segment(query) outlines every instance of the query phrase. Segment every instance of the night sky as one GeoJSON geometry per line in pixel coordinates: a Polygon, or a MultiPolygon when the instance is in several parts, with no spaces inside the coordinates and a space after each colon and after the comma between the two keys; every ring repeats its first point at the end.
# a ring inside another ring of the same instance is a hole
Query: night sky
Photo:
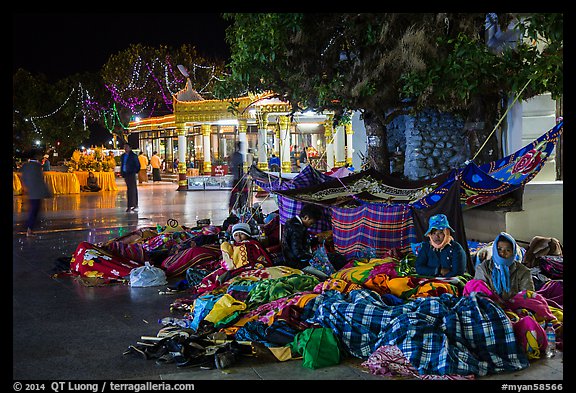
{"type": "MultiPolygon", "coordinates": [[[[219,58],[227,61],[230,55],[228,46],[225,41],[225,29],[230,23],[217,13],[193,13],[187,14],[151,13],[13,13],[13,72],[22,67],[33,74],[45,74],[52,82],[76,73],[99,71],[110,55],[126,49],[132,44],[140,43],[144,45],[154,46],[165,45],[177,48],[186,43],[195,46],[200,56],[208,58],[219,58]]],[[[102,127],[91,126],[91,135],[87,143],[100,144],[109,139],[109,132],[102,127]]]]}
{"type": "Polygon", "coordinates": [[[13,71],[23,68],[33,73],[43,73],[53,80],[78,72],[94,72],[99,70],[105,63],[110,55],[127,48],[133,43],[155,46],[163,44],[176,48],[185,43],[193,44],[201,56],[228,58],[229,50],[225,40],[225,28],[230,24],[217,13],[192,13],[188,14],[150,13],[14,13],[13,17],[13,71]]]}

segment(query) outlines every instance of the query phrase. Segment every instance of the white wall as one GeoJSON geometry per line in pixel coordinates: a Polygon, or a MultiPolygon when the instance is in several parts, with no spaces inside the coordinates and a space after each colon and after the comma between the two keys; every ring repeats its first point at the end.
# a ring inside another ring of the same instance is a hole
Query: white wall
{"type": "MultiPolygon", "coordinates": [[[[537,96],[523,102],[522,107],[522,146],[526,145],[556,125],[556,102],[551,99],[550,93],[537,96]]],[[[547,181],[555,181],[556,177],[556,149],[554,149],[551,154],[546,163],[532,182],[547,181]]]]}
{"type": "Polygon", "coordinates": [[[364,121],[360,119],[361,112],[357,111],[353,113],[351,121],[352,125],[352,129],[354,132],[352,140],[354,153],[352,157],[353,161],[353,166],[357,172],[358,171],[361,170],[362,161],[361,156],[366,156],[367,144],[367,139],[365,126],[364,121]]]}
{"type": "MultiPolygon", "coordinates": [[[[485,242],[492,241],[500,231],[505,231],[511,234],[515,239],[529,242],[534,236],[555,237],[563,244],[563,181],[556,181],[555,149],[540,172],[524,188],[522,211],[514,212],[502,212],[471,209],[463,213],[467,238],[485,242]]],[[[507,140],[508,146],[506,154],[511,154],[539,137],[544,133],[556,125],[556,102],[550,98],[550,94],[543,94],[517,104],[513,111],[517,116],[509,122],[508,130],[511,134],[507,140]]]]}
{"type": "Polygon", "coordinates": [[[484,210],[480,208],[474,208],[463,212],[463,218],[468,239],[484,242],[493,241],[497,234],[502,231],[510,233],[516,240],[529,242],[534,236],[553,237],[557,239],[563,244],[563,182],[559,181],[552,182],[530,182],[525,187],[523,195],[523,211],[512,212],[494,211],[484,210]]]}

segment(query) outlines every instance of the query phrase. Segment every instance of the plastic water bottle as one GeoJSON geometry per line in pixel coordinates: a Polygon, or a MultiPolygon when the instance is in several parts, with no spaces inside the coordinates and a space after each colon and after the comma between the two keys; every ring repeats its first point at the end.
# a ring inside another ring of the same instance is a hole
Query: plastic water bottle
{"type": "Polygon", "coordinates": [[[189,321],[185,319],[169,317],[161,318],[158,322],[164,326],[178,326],[184,328],[188,328],[189,326],[189,321]]]}
{"type": "Polygon", "coordinates": [[[547,358],[551,358],[555,356],[556,352],[556,337],[554,328],[551,322],[546,323],[546,330],[545,328],[548,345],[545,354],[547,358]]]}

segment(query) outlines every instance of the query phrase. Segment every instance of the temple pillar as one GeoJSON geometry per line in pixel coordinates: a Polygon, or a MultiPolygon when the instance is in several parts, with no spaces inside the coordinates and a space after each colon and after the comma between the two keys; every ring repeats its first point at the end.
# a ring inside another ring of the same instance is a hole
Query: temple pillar
{"type": "Polygon", "coordinates": [[[211,124],[201,124],[201,131],[203,138],[203,174],[207,175],[211,174],[212,167],[211,162],[211,124]]]}
{"type": "Polygon", "coordinates": [[[166,172],[173,172],[172,166],[168,164],[169,159],[174,160],[174,150],[172,137],[171,136],[167,138],[166,139],[166,146],[165,155],[164,159],[166,163],[166,172]]]}
{"type": "Polygon", "coordinates": [[[334,156],[333,139],[333,129],[332,116],[328,116],[326,120],[324,125],[325,129],[326,149],[325,150],[327,166],[326,170],[329,171],[335,166],[334,156]]]}
{"type": "Polygon", "coordinates": [[[277,156],[280,157],[280,129],[277,123],[274,125],[273,134],[273,141],[274,151],[277,156]]]}
{"type": "Polygon", "coordinates": [[[346,162],[345,149],[345,132],[343,126],[337,126],[337,127],[334,133],[334,147],[335,166],[340,167],[344,166],[346,162]]]}
{"type": "Polygon", "coordinates": [[[279,157],[281,162],[281,173],[291,173],[290,148],[291,139],[290,138],[290,120],[288,116],[283,115],[278,117],[279,121],[280,143],[280,153],[279,157]]]}
{"type": "Polygon", "coordinates": [[[247,154],[248,150],[247,131],[248,128],[247,123],[247,119],[238,119],[239,142],[241,142],[241,147],[240,151],[242,154],[244,166],[244,173],[247,173],[248,169],[247,154]]]}
{"type": "Polygon", "coordinates": [[[318,134],[314,133],[312,134],[311,135],[311,145],[314,149],[318,150],[318,134]]]}
{"type": "Polygon", "coordinates": [[[349,123],[345,125],[346,141],[346,163],[350,166],[352,166],[353,158],[353,138],[354,132],[352,128],[352,125],[353,124],[349,123]]]}
{"type": "Polygon", "coordinates": [[[178,139],[178,158],[179,162],[177,172],[178,170],[178,187],[177,191],[183,191],[187,190],[186,164],[186,129],[183,123],[176,123],[176,131],[178,139]]]}
{"type": "Polygon", "coordinates": [[[258,162],[257,166],[259,170],[267,171],[268,169],[267,139],[268,113],[262,113],[259,119],[258,124],[258,162]]]}

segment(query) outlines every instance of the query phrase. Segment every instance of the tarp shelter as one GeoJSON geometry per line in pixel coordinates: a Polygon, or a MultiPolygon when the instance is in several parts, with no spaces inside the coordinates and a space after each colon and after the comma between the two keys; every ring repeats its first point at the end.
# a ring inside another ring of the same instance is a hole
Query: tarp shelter
{"type": "Polygon", "coordinates": [[[479,166],[469,161],[464,167],[451,170],[430,180],[412,181],[402,180],[370,169],[341,178],[331,178],[308,166],[291,182],[281,182],[279,178],[272,179],[264,172],[250,171],[256,184],[278,195],[280,214],[284,221],[297,213],[304,203],[315,203],[330,211],[335,248],[349,259],[364,248],[374,248],[378,255],[394,248],[404,252],[409,251],[411,243],[422,241],[422,234],[427,228],[427,219],[431,214],[444,213],[456,230],[455,237],[462,245],[467,245],[461,211],[482,205],[518,189],[534,178],[545,163],[555,146],[562,131],[563,121],[531,143],[514,153],[501,159],[479,166]]]}
{"type": "MultiPolygon", "coordinates": [[[[272,175],[261,170],[254,166],[250,168],[249,174],[255,184],[267,191],[275,193],[284,190],[304,189],[307,187],[317,185],[334,178],[319,171],[308,165],[292,179],[287,179],[272,175]]],[[[299,213],[303,206],[304,202],[288,197],[283,196],[278,194],[277,203],[279,208],[280,224],[284,225],[286,221],[299,213]]],[[[331,212],[329,208],[325,206],[323,218],[308,230],[312,233],[318,233],[332,229],[331,218],[331,212]]]]}

